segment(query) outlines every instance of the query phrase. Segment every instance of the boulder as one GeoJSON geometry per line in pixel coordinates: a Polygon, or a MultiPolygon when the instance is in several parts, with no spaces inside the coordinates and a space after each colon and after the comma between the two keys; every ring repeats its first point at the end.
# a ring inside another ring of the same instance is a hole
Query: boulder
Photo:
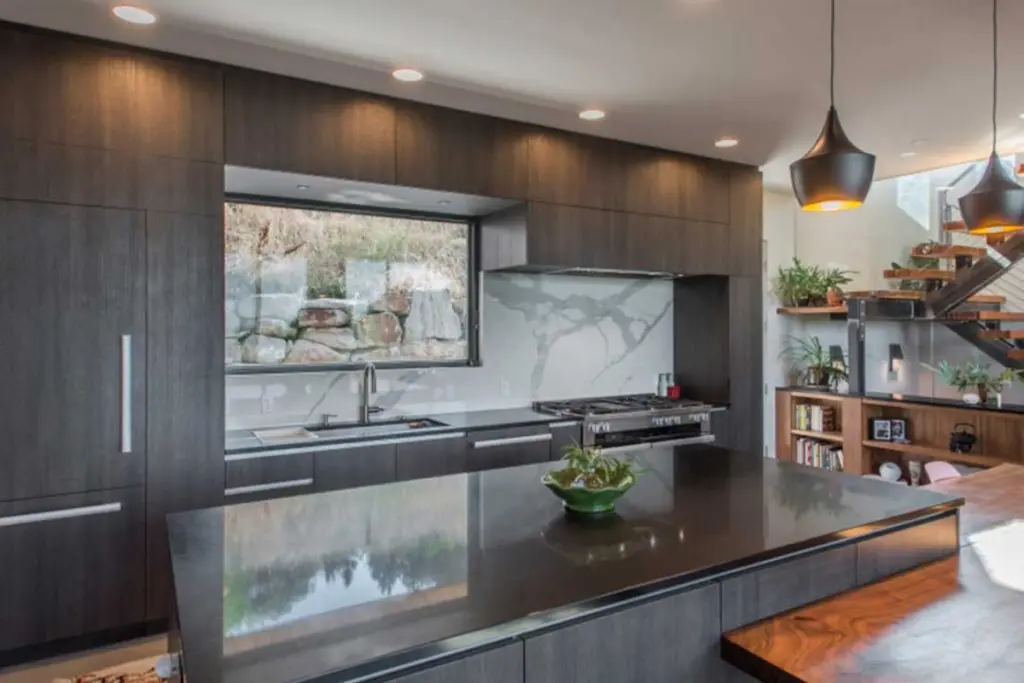
{"type": "Polygon", "coordinates": [[[400,348],[400,357],[407,360],[450,360],[466,358],[468,349],[466,341],[449,341],[427,340],[403,344],[400,348]]]}
{"type": "Polygon", "coordinates": [[[361,305],[361,301],[350,299],[322,298],[306,300],[303,304],[302,309],[312,309],[341,310],[347,313],[351,313],[361,305]]]}
{"type": "Polygon", "coordinates": [[[351,362],[376,361],[394,359],[401,357],[399,347],[381,347],[377,348],[366,349],[351,353],[351,362]]]}
{"type": "Polygon", "coordinates": [[[301,335],[301,339],[323,345],[339,352],[347,352],[359,349],[367,346],[358,340],[354,331],[349,328],[306,328],[301,335]]]}
{"type": "Polygon", "coordinates": [[[404,316],[409,314],[411,305],[411,293],[407,290],[390,290],[382,297],[374,302],[370,307],[371,310],[379,312],[389,312],[397,315],[404,316]]]}
{"type": "Polygon", "coordinates": [[[283,339],[293,339],[296,335],[296,329],[288,322],[284,320],[264,317],[256,323],[252,329],[256,334],[271,337],[283,339]]]}
{"type": "Polygon", "coordinates": [[[344,310],[337,308],[304,308],[299,312],[298,323],[298,328],[322,328],[343,327],[348,323],[349,317],[348,313],[344,310]]]}
{"type": "Polygon", "coordinates": [[[305,302],[303,297],[293,294],[276,293],[278,294],[263,294],[250,296],[238,301],[236,311],[240,317],[254,320],[267,318],[290,321],[295,320],[300,310],[305,302]]]}
{"type": "Polygon", "coordinates": [[[420,341],[428,339],[457,340],[462,338],[462,325],[453,307],[450,292],[446,290],[415,290],[412,294],[410,311],[405,323],[405,340],[409,342],[420,341]]]}
{"type": "Polygon", "coordinates": [[[355,323],[356,333],[359,340],[364,346],[385,347],[396,345],[401,342],[403,331],[399,319],[393,313],[373,313],[358,319],[355,323]]]}
{"type": "Polygon", "coordinates": [[[349,354],[339,352],[324,345],[304,339],[300,339],[293,344],[283,362],[287,364],[343,363],[349,360],[349,354]]]}
{"type": "Polygon", "coordinates": [[[234,301],[227,301],[225,305],[225,337],[231,339],[239,337],[246,330],[243,324],[241,317],[236,313],[234,301]]]}
{"type": "Polygon", "coordinates": [[[243,362],[258,364],[278,364],[282,362],[288,352],[288,342],[282,339],[253,334],[246,338],[242,345],[241,355],[243,362]]]}
{"type": "Polygon", "coordinates": [[[233,365],[242,362],[242,345],[237,340],[229,338],[225,343],[225,365],[233,365]]]}

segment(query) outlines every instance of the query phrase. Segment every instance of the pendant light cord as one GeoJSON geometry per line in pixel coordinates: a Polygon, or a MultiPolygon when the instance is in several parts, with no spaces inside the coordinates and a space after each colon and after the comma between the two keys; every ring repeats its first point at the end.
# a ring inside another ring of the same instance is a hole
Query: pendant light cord
{"type": "Polygon", "coordinates": [[[998,0],[993,0],[992,24],[993,28],[993,37],[992,41],[993,51],[993,92],[992,115],[992,152],[996,154],[997,142],[997,114],[998,92],[998,30],[997,26],[998,6],[998,0]]]}
{"type": "Polygon", "coordinates": [[[835,10],[836,0],[831,0],[831,31],[830,54],[830,103],[833,109],[835,105],[835,46],[836,24],[836,12],[835,10]]]}

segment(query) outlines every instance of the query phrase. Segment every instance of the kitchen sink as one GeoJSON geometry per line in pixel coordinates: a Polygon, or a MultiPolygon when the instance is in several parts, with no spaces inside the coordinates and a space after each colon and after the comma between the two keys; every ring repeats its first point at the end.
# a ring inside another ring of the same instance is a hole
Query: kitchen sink
{"type": "Polygon", "coordinates": [[[447,424],[436,420],[420,418],[421,419],[406,419],[376,422],[372,422],[368,424],[352,424],[336,425],[325,427],[311,428],[319,439],[338,438],[361,438],[397,437],[413,433],[427,432],[451,428],[447,424]]]}
{"type": "Polygon", "coordinates": [[[252,432],[255,437],[264,445],[270,445],[303,441],[314,440],[319,437],[304,427],[286,427],[284,428],[277,428],[258,430],[252,432]]]}

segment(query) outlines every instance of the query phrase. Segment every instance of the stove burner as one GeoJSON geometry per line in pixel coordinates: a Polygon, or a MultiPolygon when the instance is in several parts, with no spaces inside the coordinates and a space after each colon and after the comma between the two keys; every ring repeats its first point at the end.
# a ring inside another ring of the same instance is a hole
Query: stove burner
{"type": "Polygon", "coordinates": [[[698,401],[684,400],[674,400],[650,394],[639,394],[614,397],[559,401],[546,401],[534,403],[534,408],[539,411],[552,414],[582,417],[598,415],[612,415],[620,413],[634,413],[644,411],[650,412],[694,408],[706,408],[705,404],[698,401]]]}

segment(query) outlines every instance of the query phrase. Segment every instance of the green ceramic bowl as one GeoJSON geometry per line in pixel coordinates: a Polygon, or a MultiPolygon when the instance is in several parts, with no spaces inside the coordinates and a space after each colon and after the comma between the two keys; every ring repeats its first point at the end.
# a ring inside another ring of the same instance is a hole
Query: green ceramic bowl
{"type": "Polygon", "coordinates": [[[575,487],[564,487],[551,477],[551,473],[546,473],[542,478],[541,482],[550,490],[563,501],[563,505],[568,511],[593,515],[614,512],[615,502],[627,492],[636,482],[636,476],[631,473],[620,486],[597,489],[591,489],[575,487]]]}

